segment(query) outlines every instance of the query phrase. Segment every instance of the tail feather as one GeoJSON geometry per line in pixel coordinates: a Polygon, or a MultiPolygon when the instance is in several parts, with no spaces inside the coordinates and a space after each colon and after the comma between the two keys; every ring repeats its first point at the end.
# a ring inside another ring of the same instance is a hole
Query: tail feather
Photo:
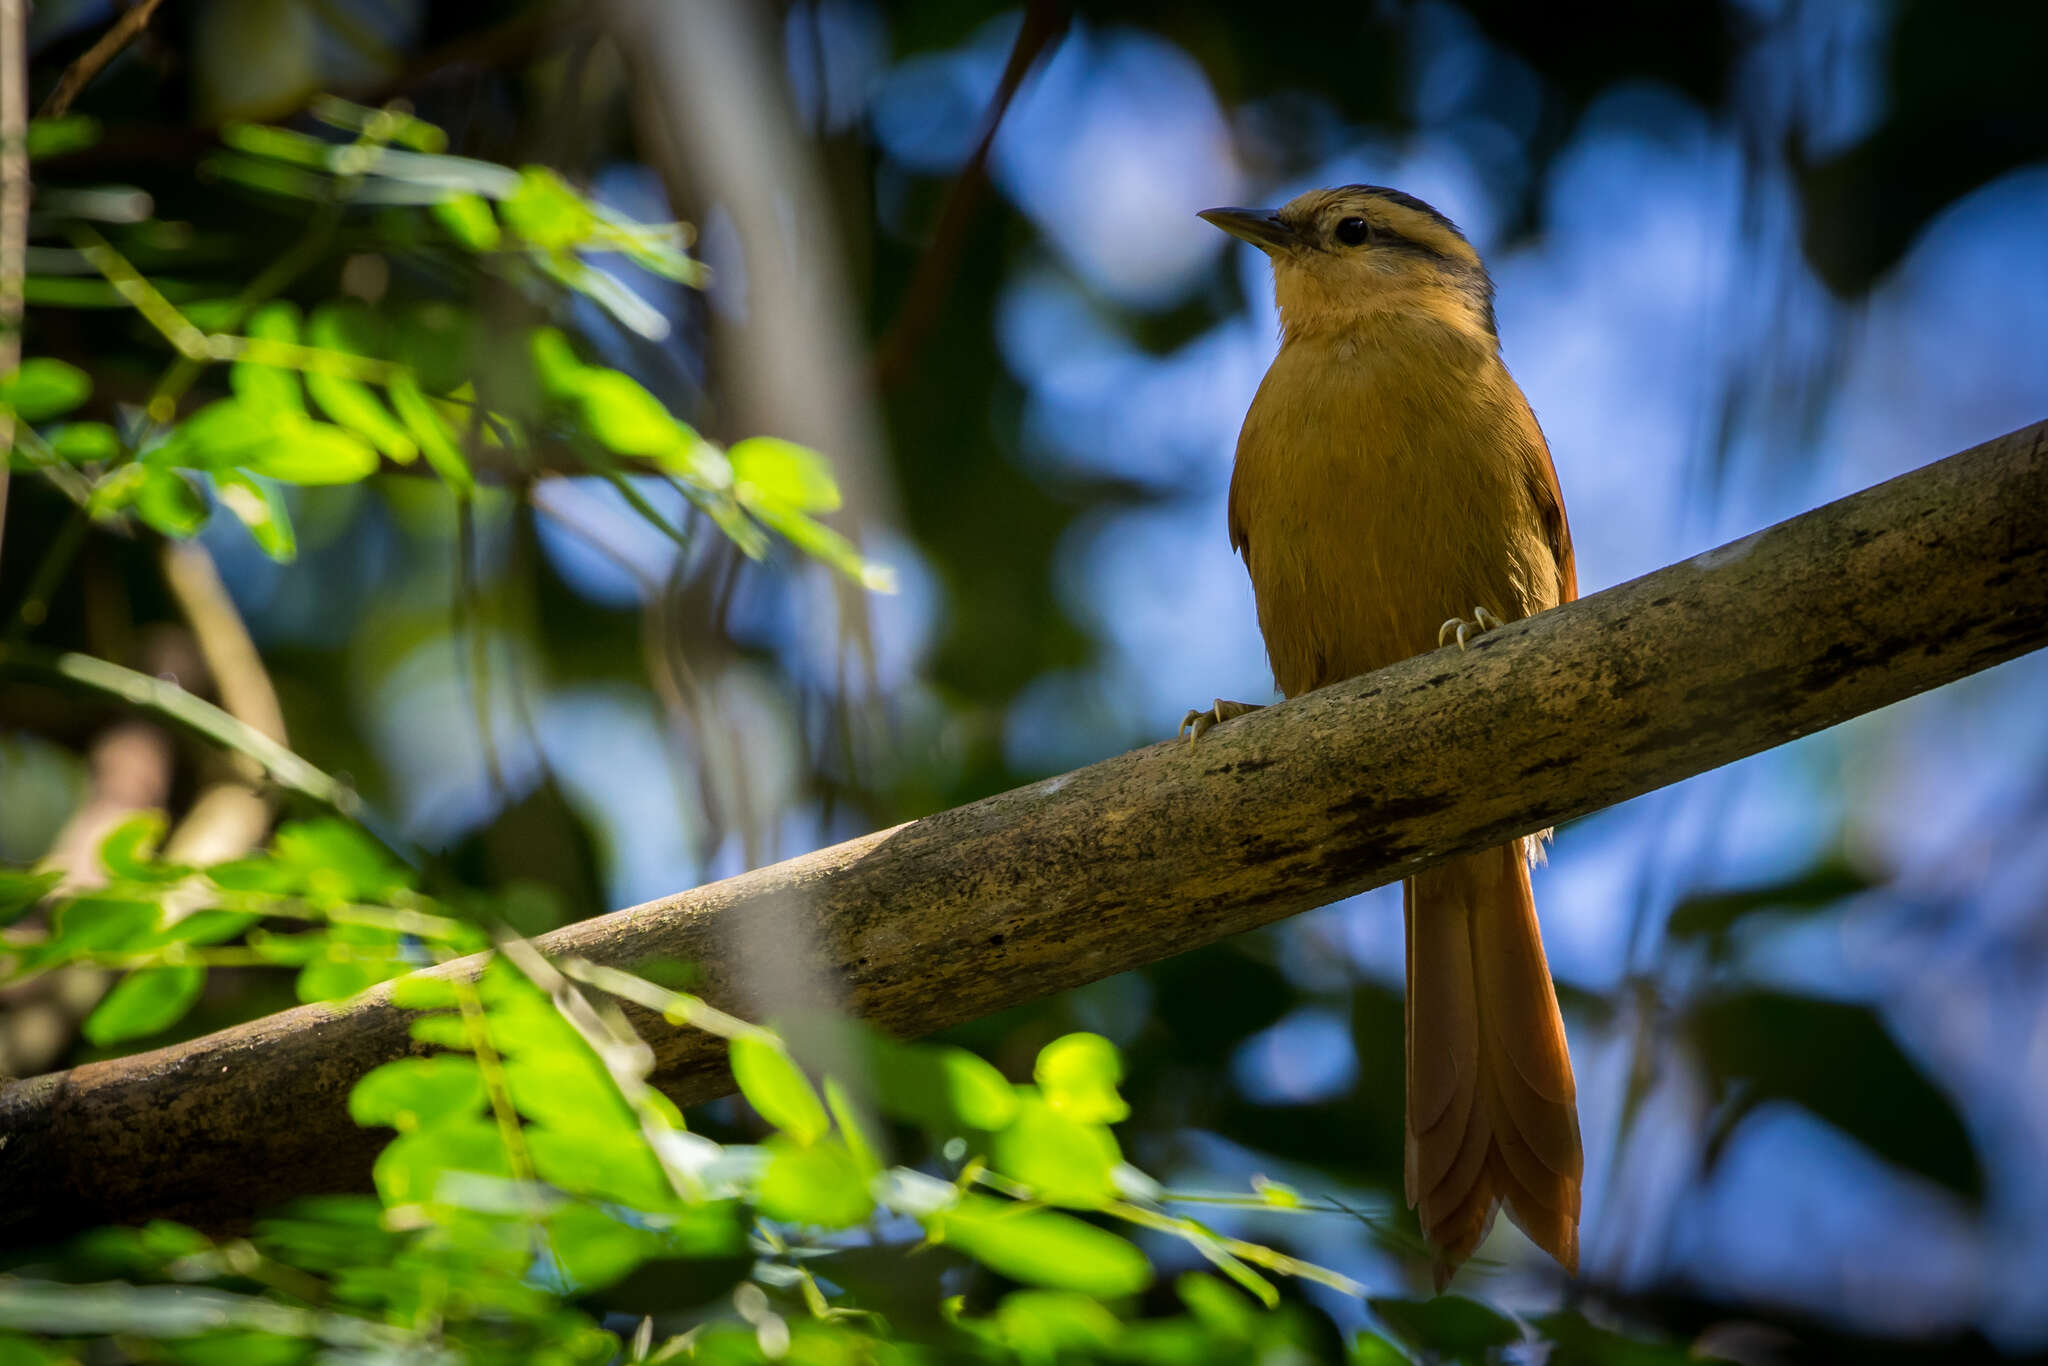
{"type": "Polygon", "coordinates": [[[1502,1204],[1514,1223],[1570,1271],[1576,1271],[1582,1159],[1572,1072],[1561,1019],[1541,942],[1522,846],[1519,842],[1453,861],[1410,880],[1406,887],[1408,1120],[1404,1173],[1408,1203],[1417,1209],[1425,1238],[1438,1250],[1438,1286],[1478,1247],[1502,1204]]]}

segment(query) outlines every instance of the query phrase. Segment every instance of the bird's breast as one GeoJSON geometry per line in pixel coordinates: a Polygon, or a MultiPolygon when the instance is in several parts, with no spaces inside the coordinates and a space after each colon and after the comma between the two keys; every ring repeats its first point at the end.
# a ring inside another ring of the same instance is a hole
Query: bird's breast
{"type": "Polygon", "coordinates": [[[1480,606],[1511,620],[1552,604],[1539,585],[1549,556],[1520,472],[1520,446],[1535,431],[1525,403],[1495,356],[1337,342],[1286,345],[1262,384],[1241,433],[1231,495],[1233,539],[1244,551],[1277,684],[1289,696],[1434,648],[1440,623],[1480,606]]]}

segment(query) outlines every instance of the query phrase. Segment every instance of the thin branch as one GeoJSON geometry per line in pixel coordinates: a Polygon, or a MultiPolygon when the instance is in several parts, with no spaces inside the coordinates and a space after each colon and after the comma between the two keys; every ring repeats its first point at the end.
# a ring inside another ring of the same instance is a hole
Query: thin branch
{"type": "Polygon", "coordinates": [[[199,646],[224,710],[279,746],[289,745],[281,704],[260,655],[209,551],[197,541],[165,543],[162,555],[164,577],[199,646]]]}
{"type": "MultiPolygon", "coordinates": [[[[741,1019],[761,1018],[777,983],[761,981],[750,951],[793,954],[852,1011],[896,1036],[921,1035],[1184,952],[1692,776],[2048,646],[2048,421],[1644,577],[1483,635],[1465,652],[1439,650],[1221,725],[1194,746],[1170,742],[538,938],[543,953],[609,968],[678,960],[698,967],[702,1000],[741,1019]]],[[[415,1049],[408,1018],[382,986],[343,1004],[302,1007],[205,1038],[0,1088],[0,1231],[12,1239],[159,1216],[230,1226],[285,1196],[363,1183],[379,1140],[348,1120],[346,1092],[370,1068],[415,1049]]],[[[725,1041],[626,1007],[656,1056],[655,1082],[685,1105],[729,1091],[725,1041]]],[[[462,978],[481,970],[471,958],[430,971],[462,978]]]]}
{"type": "Polygon", "coordinates": [[[1071,20],[1065,6],[1052,0],[1030,0],[1004,70],[983,120],[983,129],[977,145],[950,188],[931,239],[915,269],[898,312],[879,343],[874,368],[877,386],[886,391],[904,378],[920,346],[938,318],[964,248],[966,235],[988,187],[987,162],[996,136],[1019,86],[1037,61],[1062,38],[1071,20]]]}
{"type": "MultiPolygon", "coordinates": [[[[209,551],[197,541],[166,541],[161,555],[164,580],[190,627],[223,710],[283,747],[289,745],[282,709],[270,676],[209,551]]],[[[264,770],[249,757],[231,753],[233,776],[206,785],[165,842],[165,857],[178,862],[205,864],[241,857],[259,844],[275,816],[275,803],[261,785],[264,770]]]]}
{"type": "MultiPolygon", "coordinates": [[[[71,510],[53,538],[33,574],[4,637],[9,642],[18,641],[46,620],[51,600],[85,540],[92,520],[82,506],[71,510]]],[[[0,520],[4,520],[4,489],[0,489],[0,520]]],[[[0,467],[0,481],[5,479],[5,469],[0,467]]]]}
{"type": "MultiPolygon", "coordinates": [[[[114,58],[142,33],[162,0],[137,0],[96,43],[68,67],[38,113],[38,117],[55,118],[64,115],[81,92],[114,58]]],[[[22,0],[6,0],[19,8],[22,0]]]]}

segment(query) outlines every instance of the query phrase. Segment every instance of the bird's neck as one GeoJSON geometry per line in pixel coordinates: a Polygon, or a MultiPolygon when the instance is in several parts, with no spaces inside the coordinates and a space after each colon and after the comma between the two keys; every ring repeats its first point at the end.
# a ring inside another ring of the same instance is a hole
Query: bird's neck
{"type": "Polygon", "coordinates": [[[1413,341],[1460,350],[1476,349],[1490,354],[1498,350],[1489,299],[1470,290],[1446,284],[1401,284],[1368,291],[1320,289],[1317,281],[1282,279],[1276,282],[1283,346],[1300,343],[1413,341]]]}

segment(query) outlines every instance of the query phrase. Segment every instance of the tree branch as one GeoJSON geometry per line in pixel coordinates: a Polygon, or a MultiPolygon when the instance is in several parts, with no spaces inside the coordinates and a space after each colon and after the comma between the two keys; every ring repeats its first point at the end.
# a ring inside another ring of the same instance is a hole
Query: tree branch
{"type": "Polygon", "coordinates": [[[1047,0],[1030,0],[994,94],[983,118],[981,134],[969,158],[950,187],[927,246],[918,261],[895,316],[876,348],[874,371],[877,388],[887,391],[902,381],[922,343],[939,316],[965,246],[966,236],[988,187],[987,162],[1003,120],[1022,81],[1039,60],[1062,39],[1072,19],[1065,5],[1047,0]]]}
{"type": "MultiPolygon", "coordinates": [[[[560,930],[539,941],[547,951],[625,967],[659,958],[698,964],[708,1000],[744,1016],[758,1011],[743,984],[778,975],[740,966],[735,946],[797,945],[812,976],[835,983],[843,1007],[898,1035],[919,1035],[1182,952],[1652,790],[2008,660],[2048,642],[2048,424],[2043,422],[1645,577],[1480,637],[1465,654],[1439,650],[1224,725],[1194,748],[1167,742],[793,860],[560,930]]],[[[15,1238],[156,1214],[227,1226],[288,1195],[361,1183],[379,1137],[351,1126],[345,1092],[365,1070],[411,1049],[405,1016],[380,988],[343,1005],[301,1008],[154,1053],[84,1066],[0,1090],[0,1229],[15,1238]]],[[[729,1090],[722,1045],[710,1036],[642,1016],[663,1087],[686,1104],[729,1090]]],[[[472,959],[435,972],[475,971],[472,959]]]]}
{"type": "Polygon", "coordinates": [[[86,86],[123,50],[142,33],[162,0],[136,0],[97,42],[66,69],[39,112],[39,117],[54,118],[63,116],[86,86]]]}
{"type": "MultiPolygon", "coordinates": [[[[209,551],[200,541],[166,541],[160,555],[164,582],[187,621],[223,711],[288,752],[289,740],[279,699],[259,653],[209,551]]],[[[273,820],[275,803],[264,789],[265,770],[254,758],[229,750],[231,776],[207,782],[165,842],[163,856],[173,862],[203,865],[239,858],[260,845],[273,820]]]]}

